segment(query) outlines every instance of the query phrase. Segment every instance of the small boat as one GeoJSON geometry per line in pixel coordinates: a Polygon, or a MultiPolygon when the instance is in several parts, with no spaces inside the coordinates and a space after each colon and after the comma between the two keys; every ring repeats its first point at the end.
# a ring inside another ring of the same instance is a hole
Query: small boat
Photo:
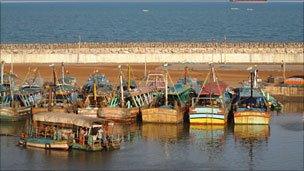
{"type": "Polygon", "coordinates": [[[237,124],[269,124],[270,122],[271,117],[269,108],[266,100],[260,88],[257,87],[256,79],[257,77],[257,70],[253,68],[250,72],[250,86],[246,85],[241,86],[243,87],[238,88],[237,93],[236,102],[233,106],[234,115],[234,123],[237,124]]]}
{"type": "Polygon", "coordinates": [[[59,141],[46,138],[42,138],[44,137],[40,138],[32,138],[20,139],[18,143],[19,143],[19,145],[27,147],[42,148],[47,149],[64,150],[68,150],[69,148],[69,144],[68,146],[67,140],[65,140],[59,141]]]}
{"type": "Polygon", "coordinates": [[[29,128],[28,133],[23,133],[20,138],[19,144],[26,147],[32,147],[48,149],[53,149],[68,150],[69,148],[90,151],[100,151],[106,149],[116,149],[120,148],[121,141],[118,135],[116,139],[113,134],[109,135],[107,131],[108,123],[104,120],[99,118],[95,118],[73,114],[68,113],[46,112],[34,114],[33,117],[33,123],[29,128]]]}
{"type": "Polygon", "coordinates": [[[189,113],[190,124],[226,124],[228,119],[228,114],[231,108],[231,95],[228,88],[227,84],[218,80],[218,77],[216,76],[215,69],[211,65],[210,70],[198,95],[198,97],[192,99],[192,104],[190,108],[189,113]]]}

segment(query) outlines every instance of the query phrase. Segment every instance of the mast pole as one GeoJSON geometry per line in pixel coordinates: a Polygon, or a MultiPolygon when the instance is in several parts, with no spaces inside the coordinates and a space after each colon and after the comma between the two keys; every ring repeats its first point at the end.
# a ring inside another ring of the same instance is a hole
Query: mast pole
{"type": "Polygon", "coordinates": [[[121,65],[118,66],[118,67],[120,71],[120,83],[121,97],[121,106],[123,109],[124,105],[124,96],[123,92],[124,94],[123,85],[123,81],[122,72],[121,65]]]}
{"type": "Polygon", "coordinates": [[[286,79],[286,64],[283,60],[283,78],[285,82],[286,79]]]}
{"type": "Polygon", "coordinates": [[[4,77],[3,79],[4,73],[4,66],[5,62],[3,60],[1,63],[1,84],[5,83],[4,82],[4,77]]]}
{"type": "Polygon", "coordinates": [[[129,63],[128,65],[128,90],[132,89],[131,88],[131,68],[129,63]]]}
{"type": "Polygon", "coordinates": [[[11,65],[9,77],[10,91],[12,102],[12,106],[14,103],[14,99],[13,90],[12,90],[14,86],[11,84],[13,84],[12,77],[11,79],[13,72],[13,59],[11,55],[11,65]]]}
{"type": "Polygon", "coordinates": [[[188,70],[188,69],[187,65],[184,69],[184,83],[186,86],[187,82],[188,70]]]}
{"type": "Polygon", "coordinates": [[[251,97],[253,97],[253,75],[254,75],[253,71],[250,72],[251,82],[251,97]]]}
{"type": "Polygon", "coordinates": [[[144,70],[145,68],[144,73],[145,79],[147,76],[147,66],[146,55],[145,57],[145,67],[144,70]]]}
{"type": "Polygon", "coordinates": [[[167,64],[164,65],[165,69],[165,104],[167,107],[168,103],[168,77],[167,64]]]}
{"type": "Polygon", "coordinates": [[[65,70],[63,61],[61,66],[62,74],[62,83],[64,86],[65,82],[65,70]]]}

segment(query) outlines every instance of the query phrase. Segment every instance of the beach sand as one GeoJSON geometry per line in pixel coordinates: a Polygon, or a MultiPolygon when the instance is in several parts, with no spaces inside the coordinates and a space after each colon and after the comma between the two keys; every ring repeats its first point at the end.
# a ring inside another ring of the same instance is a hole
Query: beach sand
{"type": "MultiPolygon", "coordinates": [[[[112,84],[118,84],[119,78],[119,74],[118,65],[106,64],[65,64],[65,68],[71,75],[76,77],[77,81],[77,85],[82,86],[88,78],[97,68],[100,73],[105,74],[112,84]]],[[[247,68],[255,65],[249,64],[215,64],[215,66],[219,80],[223,81],[232,86],[238,86],[240,82],[244,80],[248,80],[249,75],[249,71],[247,71],[247,68]]],[[[209,70],[209,64],[169,64],[168,71],[170,76],[174,82],[183,76],[185,66],[189,67],[189,76],[196,78],[199,80],[204,81],[205,78],[209,70]]],[[[16,83],[20,83],[24,80],[29,67],[33,69],[37,67],[39,68],[39,72],[42,77],[45,81],[52,81],[52,70],[49,64],[14,64],[13,69],[17,75],[20,80],[16,83]]],[[[282,77],[282,70],[280,64],[265,64],[263,65],[257,65],[259,71],[258,75],[262,80],[266,80],[269,75],[276,77],[282,77]]],[[[137,81],[141,81],[144,76],[144,64],[130,64],[131,68],[131,78],[137,81]]],[[[302,75],[304,74],[302,65],[286,65],[286,75],[287,77],[295,75],[302,75]]],[[[161,64],[147,64],[147,72],[152,72],[155,70],[161,71],[161,64]]],[[[55,64],[57,75],[57,77],[61,77],[61,64],[55,64]]],[[[122,64],[125,76],[127,77],[127,64],[122,64]]],[[[10,70],[10,64],[5,64],[5,70],[6,72],[10,70]]]]}

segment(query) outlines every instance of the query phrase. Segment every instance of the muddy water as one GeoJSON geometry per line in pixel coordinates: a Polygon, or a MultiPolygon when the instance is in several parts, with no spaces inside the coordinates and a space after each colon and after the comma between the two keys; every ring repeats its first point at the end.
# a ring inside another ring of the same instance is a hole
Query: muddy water
{"type": "MultiPolygon", "coordinates": [[[[153,170],[164,169],[219,170],[251,169],[274,170],[303,170],[303,112],[299,111],[291,111],[285,110],[284,113],[273,113],[270,126],[257,125],[253,126],[243,125],[211,126],[198,126],[167,124],[117,125],[116,131],[125,136],[124,138],[121,149],[116,151],[94,152],[88,152],[73,150],[67,152],[61,151],[48,151],[37,149],[24,148],[16,146],[17,138],[12,136],[1,136],[1,169],[28,169],[32,170],[51,169],[58,169],[62,170],[69,169],[90,169],[94,170],[101,169],[113,169],[117,170],[126,169],[151,169],[153,170]]],[[[9,123],[1,123],[1,133],[16,134],[25,128],[25,122],[11,124],[9,123]]]]}

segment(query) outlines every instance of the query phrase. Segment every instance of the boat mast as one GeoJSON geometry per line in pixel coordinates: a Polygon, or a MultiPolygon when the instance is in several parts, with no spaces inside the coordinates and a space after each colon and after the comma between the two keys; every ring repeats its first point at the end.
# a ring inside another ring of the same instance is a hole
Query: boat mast
{"type": "Polygon", "coordinates": [[[4,66],[5,62],[3,60],[1,63],[1,84],[3,85],[4,81],[4,77],[3,79],[4,73],[4,66]]]}
{"type": "Polygon", "coordinates": [[[216,82],[216,78],[214,66],[211,64],[211,69],[213,80],[214,84],[216,82]]]}
{"type": "Polygon", "coordinates": [[[132,89],[131,88],[131,68],[129,63],[128,65],[128,90],[132,89]]]}
{"type": "Polygon", "coordinates": [[[121,97],[121,106],[123,109],[124,105],[124,95],[123,84],[122,69],[120,64],[118,67],[120,71],[120,83],[121,97]]]}
{"type": "Polygon", "coordinates": [[[11,59],[11,65],[9,77],[10,92],[10,93],[12,101],[12,106],[13,108],[14,100],[13,90],[13,86],[12,83],[13,85],[12,77],[11,79],[13,72],[13,68],[12,57],[11,59]]]}
{"type": "Polygon", "coordinates": [[[184,83],[186,86],[187,82],[188,70],[188,69],[187,65],[184,69],[184,83]]]}
{"type": "Polygon", "coordinates": [[[168,104],[168,73],[167,68],[168,64],[164,64],[165,72],[165,106],[169,105],[168,104]]]}
{"type": "Polygon", "coordinates": [[[65,85],[65,71],[64,64],[63,61],[61,65],[62,75],[62,84],[65,85]]]}
{"type": "Polygon", "coordinates": [[[96,78],[94,77],[93,89],[93,93],[95,104],[96,108],[97,106],[97,91],[96,78]]]}
{"type": "Polygon", "coordinates": [[[253,72],[254,76],[253,81],[254,85],[253,83],[253,88],[257,88],[257,70],[258,72],[257,67],[255,64],[254,71],[253,70],[254,74],[253,72]]]}
{"type": "Polygon", "coordinates": [[[253,79],[254,75],[253,71],[250,72],[250,76],[251,82],[250,80],[251,86],[251,91],[250,94],[251,92],[251,97],[253,97],[253,79]]]}
{"type": "Polygon", "coordinates": [[[282,65],[281,66],[283,70],[283,81],[287,80],[286,79],[286,62],[285,64],[284,60],[282,60],[282,65]]]}
{"type": "Polygon", "coordinates": [[[53,77],[53,84],[55,87],[57,83],[56,78],[55,66],[56,65],[52,64],[48,66],[52,67],[53,77]]]}
{"type": "Polygon", "coordinates": [[[145,68],[144,72],[145,71],[144,75],[146,79],[147,75],[147,66],[146,55],[145,58],[145,67],[144,70],[145,68]]]}

